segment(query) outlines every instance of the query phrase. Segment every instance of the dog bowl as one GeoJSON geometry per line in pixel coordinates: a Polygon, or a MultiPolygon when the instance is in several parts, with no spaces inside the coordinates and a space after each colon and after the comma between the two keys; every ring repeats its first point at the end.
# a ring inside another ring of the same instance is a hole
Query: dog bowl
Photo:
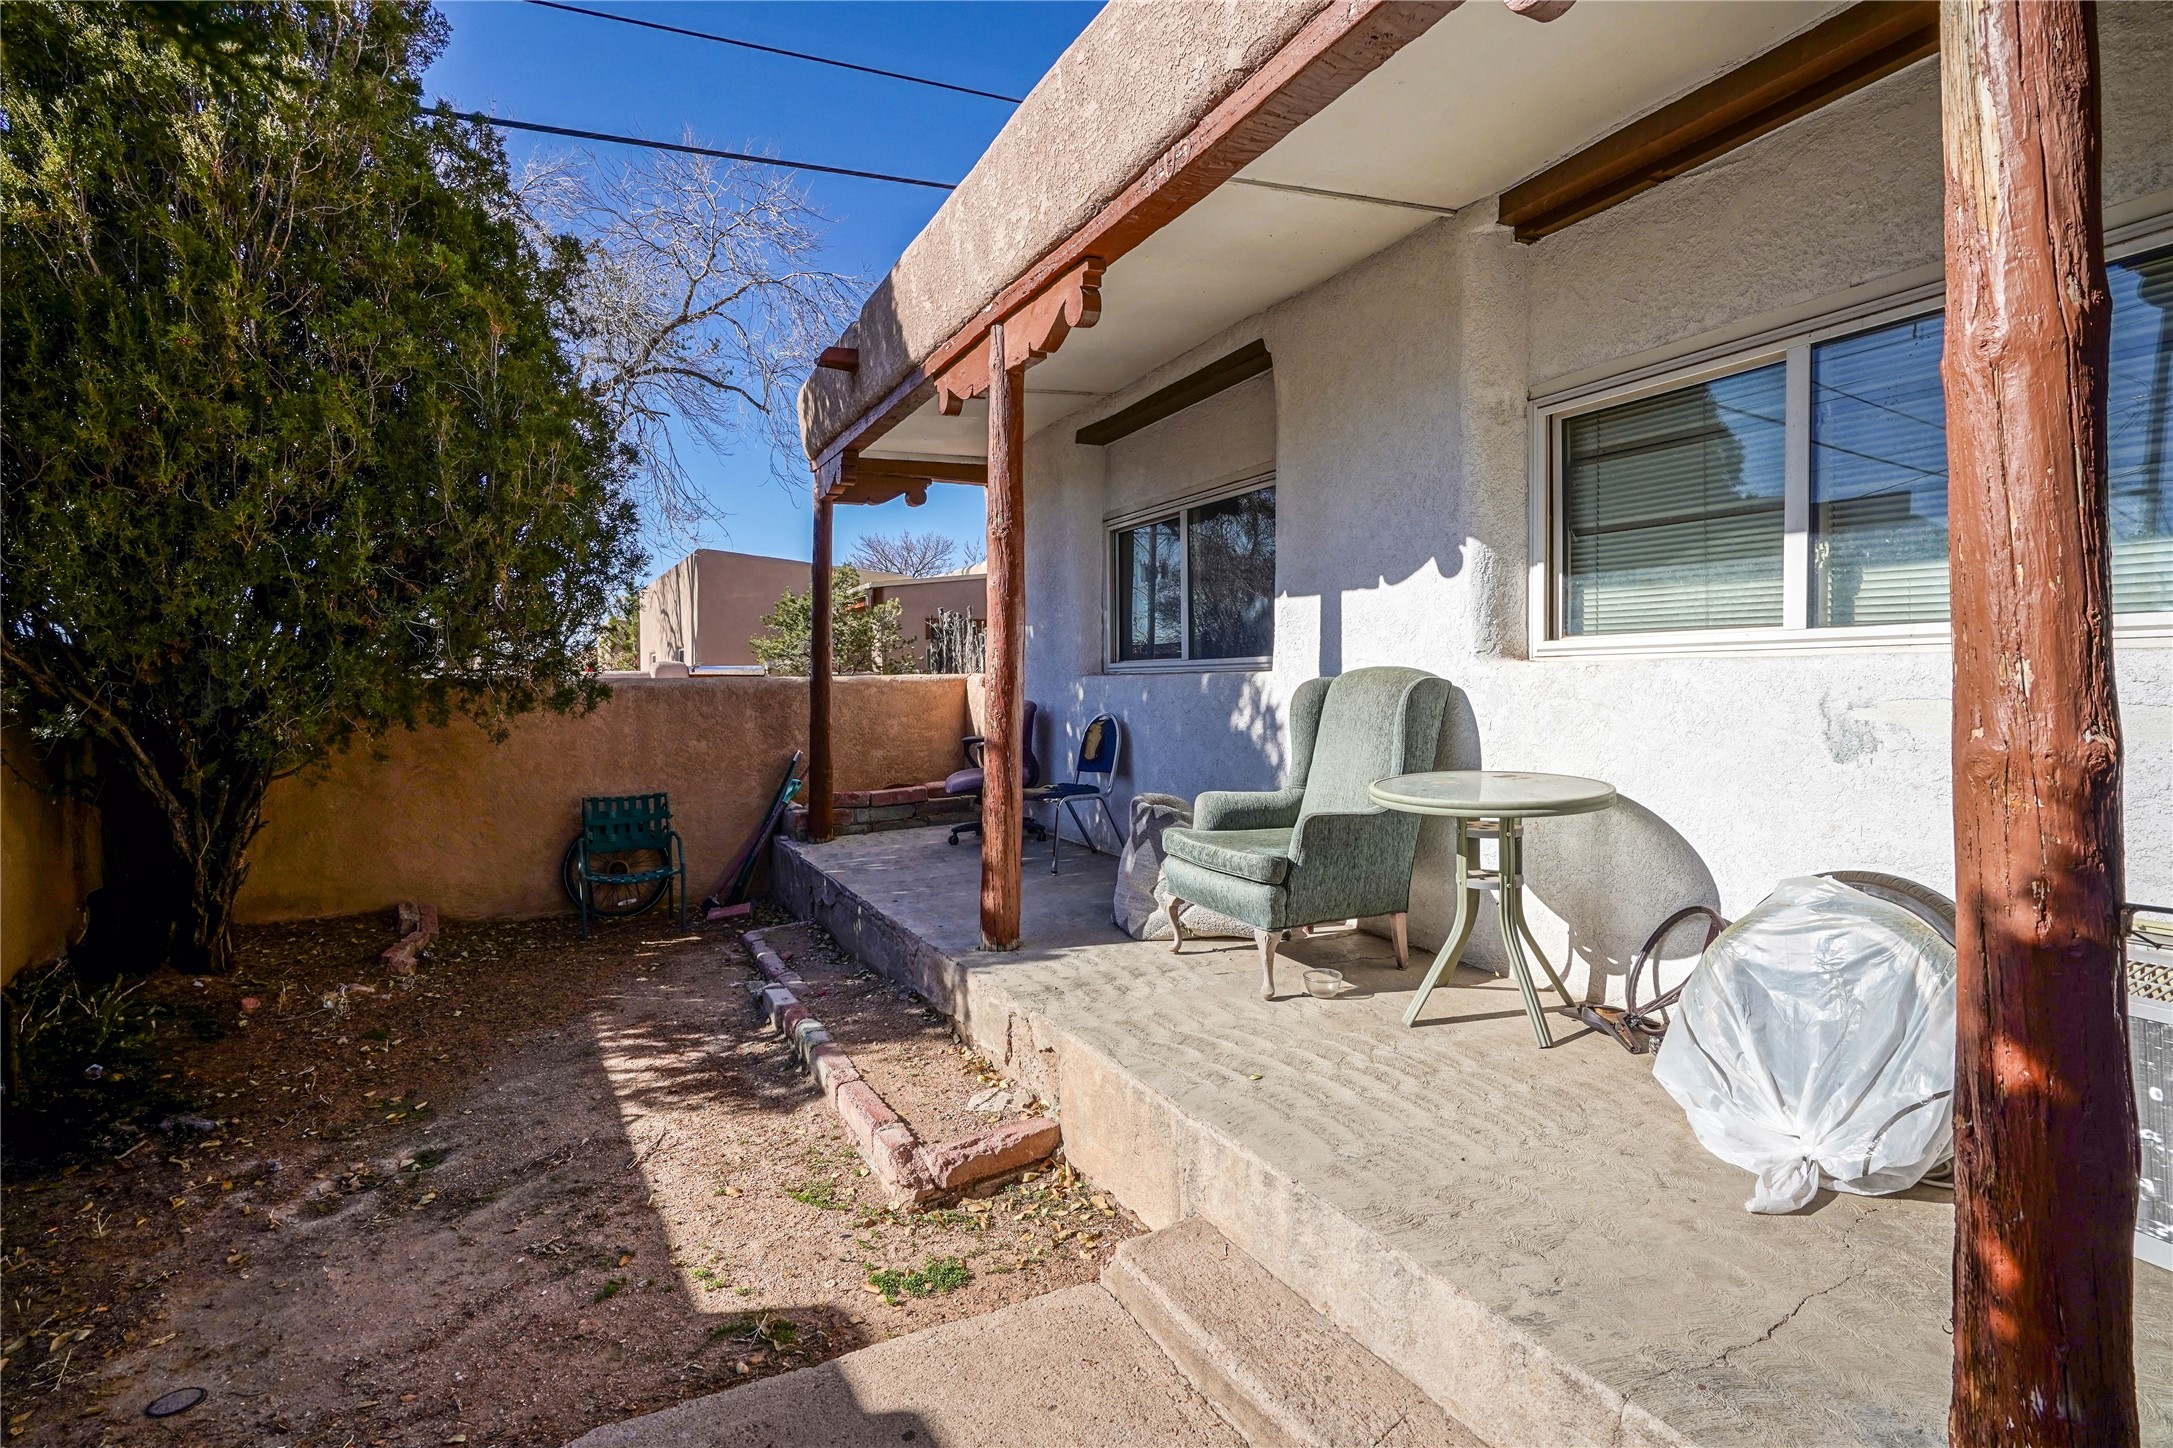
{"type": "Polygon", "coordinates": [[[1325,968],[1308,968],[1303,975],[1303,986],[1309,994],[1319,998],[1332,999],[1354,988],[1339,970],[1325,968]]]}

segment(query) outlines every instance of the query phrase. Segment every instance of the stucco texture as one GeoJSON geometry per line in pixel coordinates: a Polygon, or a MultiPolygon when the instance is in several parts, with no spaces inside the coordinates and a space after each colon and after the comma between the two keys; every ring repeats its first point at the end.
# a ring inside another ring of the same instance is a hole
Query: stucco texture
{"type": "Polygon", "coordinates": [[[786,594],[810,589],[811,567],[804,561],[710,549],[694,550],[655,579],[643,590],[639,619],[638,667],[644,671],[660,661],[674,661],[692,666],[755,665],[752,643],[764,620],[786,594]]]}
{"type": "Polygon", "coordinates": [[[98,856],[95,812],[80,803],[57,797],[52,790],[54,774],[25,731],[10,727],[0,738],[0,877],[0,981],[10,978],[23,966],[51,960],[66,948],[77,925],[83,896],[97,883],[98,856]]]}
{"type": "MultiPolygon", "coordinates": [[[[1551,957],[1573,956],[1575,984],[1617,998],[1634,947],[1665,913],[1695,901],[1740,914],[1787,875],[1842,867],[1885,868],[1952,890],[1949,650],[1942,644],[1734,654],[1533,658],[1526,638],[1530,395],[1553,380],[1801,314],[1853,289],[1935,265],[1941,257],[1939,123],[1935,68],[1927,62],[1534,247],[1516,246],[1483,201],[1204,343],[1167,366],[1039,431],[1027,446],[1028,692],[1061,735],[1104,708],[1123,719],[1128,743],[1119,793],[1274,787],[1284,766],[1286,703],[1303,680],[1376,663],[1425,667],[1456,684],[1437,766],[1535,769],[1603,777],[1622,792],[1616,810],[1530,828],[1528,910],[1551,957]],[[1232,393],[1103,450],[1073,444],[1074,430],[1257,336],[1270,347],[1279,557],[1273,666],[1259,673],[1112,673],[1101,664],[1106,518],[1193,490],[1214,473],[1251,466],[1263,429],[1232,393]]],[[[2101,14],[2106,92],[2105,196],[2109,207],[2173,187],[2173,7],[2108,7],[2101,14]]],[[[2173,648],[2143,636],[2116,646],[2125,736],[2128,897],[2173,898],[2173,648]]],[[[1420,942],[1437,942],[1449,922],[1447,830],[1431,822],[1422,837],[1411,924],[1420,942]]],[[[1482,918],[1473,956],[1498,962],[1499,940],[1482,918]]]]}
{"type": "MultiPolygon", "coordinates": [[[[587,716],[531,716],[498,743],[470,723],[398,734],[383,741],[381,758],[356,750],[273,789],[237,910],[246,922],[307,918],[383,908],[404,899],[428,901],[452,917],[522,917],[568,909],[557,880],[561,855],[578,828],[582,796],[668,791],[688,860],[690,899],[697,902],[758,822],[792,750],[806,748],[807,681],[773,676],[617,681],[611,699],[587,716]]],[[[906,676],[840,678],[832,690],[838,789],[863,790],[927,782],[961,766],[960,739],[968,732],[963,679],[906,676]]]]}
{"type": "Polygon", "coordinates": [[[816,454],[993,300],[1004,287],[1076,231],[1323,8],[1323,0],[1118,0],[1104,7],[1018,107],[999,135],[875,290],[839,341],[860,351],[857,373],[816,370],[800,395],[800,412],[807,451],[816,454]]]}

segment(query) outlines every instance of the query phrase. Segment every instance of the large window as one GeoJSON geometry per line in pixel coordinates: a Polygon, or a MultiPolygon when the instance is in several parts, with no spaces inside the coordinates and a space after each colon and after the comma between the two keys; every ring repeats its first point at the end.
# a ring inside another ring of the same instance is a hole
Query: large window
{"type": "Polygon", "coordinates": [[[1945,413],[1940,366],[1944,322],[1935,314],[1828,342],[1811,348],[1810,494],[1811,498],[1812,627],[1939,621],[1948,617],[1945,413]]]}
{"type": "Polygon", "coordinates": [[[1111,662],[1119,666],[1186,662],[1264,661],[1272,654],[1275,575],[1275,492],[1273,484],[1253,484],[1242,492],[1173,511],[1168,515],[1112,530],[1111,662]]]}
{"type": "Polygon", "coordinates": [[[1781,624],[1785,381],[1783,366],[1774,365],[1568,419],[1563,429],[1567,632],[1581,634],[1781,624]]]}
{"type": "MultiPolygon", "coordinates": [[[[1612,401],[1566,407],[1548,416],[1552,468],[1552,637],[1725,630],[1817,630],[1938,625],[1949,617],[1945,413],[1941,378],[1942,318],[1934,311],[1844,332],[1813,333],[1708,371],[1687,385],[1646,387],[1612,401]]],[[[2173,246],[2114,261],[2108,267],[2113,303],[2107,454],[2114,609],[2122,615],[2173,611],[2173,246]]]]}

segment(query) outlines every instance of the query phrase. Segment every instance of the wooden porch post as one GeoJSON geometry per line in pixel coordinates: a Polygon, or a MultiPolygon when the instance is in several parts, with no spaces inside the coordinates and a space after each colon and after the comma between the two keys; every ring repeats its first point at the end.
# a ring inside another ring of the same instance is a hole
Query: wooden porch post
{"type": "Polygon", "coordinates": [[[1952,574],[1958,1005],[1952,1443],[1959,1445],[2131,1445],[2139,1435],[2132,1338],[2133,1233],[2138,1164],[2117,940],[2122,885],[2121,745],[2111,660],[2105,414],[2110,306],[2102,252],[2096,16],[2083,0],[1945,0],[1941,38],[1946,220],[1946,391],[1952,574]]]}
{"type": "Polygon", "coordinates": [[[1020,942],[1022,826],[1022,741],[1024,538],[1023,445],[1025,432],[1023,370],[1005,367],[1005,326],[999,322],[989,329],[987,486],[987,649],[985,683],[986,735],[982,805],[983,862],[980,906],[982,949],[1014,950],[1020,942]]]}
{"type": "Polygon", "coordinates": [[[806,791],[808,831],[811,840],[830,840],[835,830],[831,725],[831,681],[833,661],[832,552],[832,504],[818,496],[814,504],[811,575],[812,609],[809,691],[809,743],[806,791]]]}

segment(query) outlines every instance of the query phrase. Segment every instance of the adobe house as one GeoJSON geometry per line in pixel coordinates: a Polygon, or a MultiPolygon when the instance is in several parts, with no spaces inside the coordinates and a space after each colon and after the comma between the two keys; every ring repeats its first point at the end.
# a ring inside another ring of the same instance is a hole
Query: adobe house
{"type": "Polygon", "coordinates": [[[944,612],[985,624],[987,596],[986,564],[980,562],[946,574],[917,577],[879,573],[862,573],[871,605],[894,601],[900,605],[899,630],[918,664],[925,666],[936,620],[944,612]]]}
{"type": "MultiPolygon", "coordinates": [[[[985,948],[1022,946],[1014,770],[1021,700],[1042,704],[1042,759],[1065,759],[1088,716],[1116,714],[1127,742],[1120,792],[1274,788],[1296,687],[1371,663],[1424,667],[1456,686],[1437,766],[1552,771],[1611,781],[1623,803],[1535,833],[1528,857],[1537,936],[1587,998],[1617,993],[1630,949],[1663,912],[1698,901],[1737,915],[1783,877],[1854,864],[1907,874],[1962,899],[1962,1106],[2006,1127],[2017,1170],[1997,1174],[1990,1137],[1960,1145],[1956,1430],[2117,1391],[2049,1337],[2001,1344],[1995,1322],[2125,1339],[2126,1299],[2066,1295],[2128,1271],[2120,1153],[2133,1151],[2113,955],[2118,901],[2173,900],[2173,96],[2173,7],[1885,3],[1260,2],[1108,6],[1064,54],[898,262],[801,394],[820,570],[835,510],[965,480],[989,488],[989,831],[979,904],[985,948]],[[2031,1098],[1996,1063],[2021,1059],[2074,1089],[2031,1098]]],[[[1411,934],[1432,945],[1448,923],[1446,836],[1428,831],[1416,869],[1411,934]]],[[[827,683],[819,662],[811,692],[811,833],[828,829],[827,683]]]]}
{"type": "Polygon", "coordinates": [[[762,621],[786,594],[808,588],[807,565],[796,560],[712,549],[698,549],[686,555],[645,586],[641,599],[638,667],[646,672],[660,662],[685,664],[688,668],[722,666],[756,667],[750,640],[761,631],[762,621]]]}
{"type": "MultiPolygon", "coordinates": [[[[1612,781],[1631,803],[1535,842],[1531,873],[1556,882],[1535,925],[1588,976],[1612,977],[1658,913],[1697,897],[1739,912],[1783,876],[1858,861],[1952,887],[1941,333],[1940,105],[1926,8],[1810,4],[1581,6],[1542,26],[1499,4],[1378,8],[1319,63],[1308,120],[1253,139],[1151,234],[1138,215],[1091,221],[1157,181],[1144,162],[1274,77],[1258,68],[1323,15],[1310,0],[1271,5],[1111,8],[1080,36],[905,255],[846,334],[858,371],[818,370],[803,395],[807,442],[831,504],[897,496],[900,469],[986,456],[989,406],[955,372],[1018,295],[1058,296],[1081,320],[1022,376],[1024,694],[1062,731],[1106,708],[1125,721],[1126,791],[1272,787],[1281,761],[1281,708],[1299,681],[1370,663],[1412,664],[1448,677],[1461,694],[1443,764],[1584,773],[1612,781]],[[1703,136],[1685,106],[1771,109],[1703,136]],[[1242,554],[1200,566],[1197,544],[1220,529],[1244,532],[1242,554]],[[1212,591],[1244,621],[1209,635],[1197,624],[1212,591]],[[1611,157],[1634,147],[1665,160],[1622,178],[1611,157]]],[[[2126,785],[2130,898],[2173,898],[2173,505],[2165,354],[2173,323],[2173,9],[2127,4],[2102,11],[2105,225],[2113,291],[2113,597],[2119,692],[2131,734],[2126,785]]],[[[1416,930],[1444,923],[1445,860],[1421,859],[1416,930]]]]}

